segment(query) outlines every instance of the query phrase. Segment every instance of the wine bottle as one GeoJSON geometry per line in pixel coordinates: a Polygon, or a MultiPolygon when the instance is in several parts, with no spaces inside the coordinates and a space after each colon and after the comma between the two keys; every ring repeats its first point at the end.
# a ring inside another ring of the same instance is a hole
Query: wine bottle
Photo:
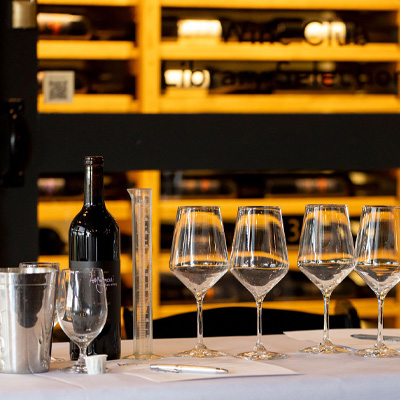
{"type": "MultiPolygon", "coordinates": [[[[103,269],[106,283],[107,294],[108,312],[106,324],[100,334],[88,347],[88,355],[97,354],[107,354],[109,359],[119,359],[121,347],[121,296],[120,273],[120,237],[118,225],[106,208],[104,200],[103,179],[103,156],[86,156],[85,161],[84,202],[83,208],[72,221],[69,232],[69,261],[71,269],[76,270],[98,267],[103,269]]],[[[71,359],[77,359],[79,354],[77,347],[71,341],[70,350],[71,359]]]]}
{"type": "Polygon", "coordinates": [[[91,27],[89,21],[85,16],[81,15],[54,13],[42,13],[37,14],[38,33],[42,38],[47,37],[53,38],[54,37],[61,38],[88,39],[92,36],[91,27]]]}

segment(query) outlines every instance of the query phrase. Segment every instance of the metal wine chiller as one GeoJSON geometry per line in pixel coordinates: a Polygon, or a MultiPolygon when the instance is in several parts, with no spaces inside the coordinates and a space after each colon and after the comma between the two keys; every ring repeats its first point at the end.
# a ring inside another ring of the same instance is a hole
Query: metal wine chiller
{"type": "Polygon", "coordinates": [[[148,360],[162,358],[153,354],[152,350],[153,332],[152,327],[153,323],[152,308],[152,189],[127,189],[131,197],[132,209],[132,249],[133,271],[133,354],[124,358],[140,360],[148,360]]]}

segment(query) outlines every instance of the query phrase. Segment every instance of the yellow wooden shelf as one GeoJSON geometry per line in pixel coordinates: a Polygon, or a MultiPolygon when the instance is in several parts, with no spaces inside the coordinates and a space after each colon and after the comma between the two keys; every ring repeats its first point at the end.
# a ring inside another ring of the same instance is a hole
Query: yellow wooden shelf
{"type": "Polygon", "coordinates": [[[386,205],[398,205],[399,201],[393,196],[371,196],[369,197],[320,197],[298,198],[275,198],[253,199],[190,199],[186,200],[180,199],[175,199],[161,200],[159,208],[159,217],[162,222],[175,223],[177,210],[179,206],[201,205],[220,206],[223,220],[236,221],[238,206],[258,206],[263,205],[276,206],[280,206],[284,215],[304,215],[305,204],[347,204],[350,216],[360,216],[363,205],[385,204],[386,205]]]}
{"type": "Polygon", "coordinates": [[[165,95],[160,97],[159,112],[164,113],[247,113],[361,113],[400,113],[400,100],[397,95],[347,94],[325,94],[321,93],[311,94],[282,94],[260,95],[247,94],[239,95],[234,94],[230,95],[208,94],[206,91],[188,96],[182,88],[181,94],[175,92],[173,96],[165,95]]]}
{"type": "Polygon", "coordinates": [[[237,43],[231,42],[216,44],[201,44],[195,45],[196,39],[191,46],[189,38],[182,41],[172,42],[162,42],[160,46],[160,57],[164,60],[214,60],[237,61],[340,61],[367,62],[395,62],[400,61],[400,46],[395,43],[371,43],[364,45],[349,44],[344,46],[339,46],[325,45],[313,46],[307,43],[297,42],[286,45],[279,43],[237,43]]]}
{"type": "MultiPolygon", "coordinates": [[[[272,302],[264,301],[263,308],[281,309],[286,310],[300,311],[318,314],[323,314],[323,301],[321,295],[321,300],[307,300],[285,301],[276,301],[272,302]]],[[[377,316],[377,302],[376,298],[366,298],[364,299],[350,299],[350,301],[356,309],[360,319],[375,319],[377,316]]],[[[165,305],[160,305],[157,314],[157,318],[165,317],[176,314],[188,312],[196,311],[196,305],[193,297],[193,304],[165,305]]],[[[385,300],[385,318],[398,318],[400,311],[400,304],[395,298],[389,298],[385,300]]],[[[221,304],[215,303],[209,305],[205,299],[204,304],[204,309],[209,309],[223,307],[248,306],[255,307],[255,303],[225,303],[221,304]]],[[[335,306],[338,301],[332,298],[330,305],[331,315],[334,315],[335,306]]]]}
{"type": "Polygon", "coordinates": [[[397,10],[400,6],[399,1],[395,0],[386,0],[380,1],[366,0],[335,0],[331,1],[319,0],[271,0],[267,1],[263,0],[229,0],[231,1],[221,0],[160,0],[161,5],[165,7],[203,8],[256,9],[300,9],[298,10],[311,9],[364,10],[397,10]]]}
{"type": "MultiPolygon", "coordinates": [[[[68,255],[42,255],[38,257],[38,261],[43,262],[58,262],[61,269],[69,269],[69,259],[68,255]]],[[[120,257],[120,267],[121,275],[132,275],[132,259],[129,255],[121,254],[120,257]]]]}
{"type": "MultiPolygon", "coordinates": [[[[381,204],[390,205],[398,205],[399,201],[393,196],[372,196],[368,197],[338,197],[282,198],[246,199],[169,199],[160,201],[158,208],[159,218],[161,222],[174,224],[176,219],[177,207],[187,205],[205,205],[220,206],[223,219],[232,221],[236,220],[238,206],[254,206],[261,205],[280,206],[284,215],[304,215],[305,204],[324,204],[328,203],[347,204],[350,216],[357,216],[361,214],[362,206],[367,205],[381,204]]],[[[38,203],[38,222],[72,220],[82,207],[82,200],[74,201],[42,201],[38,203]]],[[[131,202],[128,200],[112,200],[106,202],[107,209],[116,219],[125,220],[131,220],[131,202]]]]}
{"type": "Polygon", "coordinates": [[[139,102],[130,95],[124,94],[109,94],[105,95],[101,94],[75,94],[72,103],[66,104],[58,104],[44,103],[44,97],[41,93],[38,97],[38,111],[42,113],[135,113],[139,112],[139,102]]]}
{"type": "MultiPolygon", "coordinates": [[[[39,223],[43,223],[47,221],[71,221],[81,209],[83,204],[82,201],[42,201],[38,203],[38,219],[39,223]]],[[[113,216],[115,219],[120,220],[131,219],[131,202],[122,200],[113,200],[105,202],[108,210],[113,216]]]]}
{"type": "Polygon", "coordinates": [[[38,59],[70,59],[93,60],[132,60],[138,58],[139,52],[133,42],[125,41],[96,41],[74,40],[39,40],[37,46],[38,59]]]}
{"type": "Polygon", "coordinates": [[[80,6],[136,6],[140,0],[37,0],[37,4],[50,5],[59,5],[80,6]]]}
{"type": "MultiPolygon", "coordinates": [[[[228,2],[225,0],[160,0],[160,5],[164,7],[201,8],[218,8],[241,9],[320,9],[357,10],[395,10],[400,7],[399,2],[395,0],[386,0],[378,2],[372,1],[353,0],[349,1],[341,0],[330,1],[318,0],[307,1],[299,0],[273,0],[266,2],[263,0],[232,0],[228,2]]],[[[144,0],[37,0],[38,4],[53,5],[94,6],[136,6],[144,0]]]]}

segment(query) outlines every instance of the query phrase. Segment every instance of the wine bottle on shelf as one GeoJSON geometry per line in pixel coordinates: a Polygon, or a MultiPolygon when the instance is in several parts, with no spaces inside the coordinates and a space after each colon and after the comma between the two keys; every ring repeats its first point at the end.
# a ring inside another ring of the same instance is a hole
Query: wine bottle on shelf
{"type": "Polygon", "coordinates": [[[194,88],[207,90],[209,94],[244,94],[303,93],[356,93],[397,94],[398,73],[394,63],[373,62],[369,63],[343,62],[287,62],[268,62],[261,64],[220,63],[214,64],[207,62],[200,63],[187,62],[177,67],[176,63],[162,63],[162,88],[166,94],[170,88],[182,90],[194,88]]]}
{"type": "Polygon", "coordinates": [[[54,39],[113,40],[118,40],[135,41],[136,31],[136,26],[134,22],[122,20],[119,16],[115,16],[112,12],[108,19],[88,10],[83,14],[78,14],[63,12],[41,12],[37,14],[38,35],[40,39],[54,39]],[[118,19],[118,24],[112,22],[118,19]]]}
{"type": "MultiPolygon", "coordinates": [[[[95,267],[103,268],[107,292],[108,314],[106,323],[100,334],[88,347],[88,355],[97,354],[107,354],[109,359],[119,359],[121,348],[121,299],[120,264],[120,237],[118,225],[106,208],[104,200],[103,179],[103,156],[86,156],[85,161],[84,202],[83,208],[72,221],[69,232],[69,258],[70,268],[74,270],[87,269],[95,267]]],[[[71,342],[70,347],[71,359],[77,359],[79,354],[77,346],[71,342]]]]}
{"type": "Polygon", "coordinates": [[[83,15],[78,15],[62,13],[37,13],[38,32],[41,38],[52,37],[82,39],[89,39],[92,35],[92,29],[88,19],[83,15]]]}
{"type": "Polygon", "coordinates": [[[222,29],[222,38],[224,42],[230,41],[260,43],[271,43],[278,42],[285,44],[304,41],[312,45],[333,44],[346,45],[351,43],[361,45],[368,43],[398,43],[398,27],[391,25],[375,25],[367,22],[363,23],[350,21],[334,20],[326,20],[323,18],[314,19],[292,18],[276,18],[265,22],[243,21],[233,21],[222,17],[221,21],[222,29]]]}

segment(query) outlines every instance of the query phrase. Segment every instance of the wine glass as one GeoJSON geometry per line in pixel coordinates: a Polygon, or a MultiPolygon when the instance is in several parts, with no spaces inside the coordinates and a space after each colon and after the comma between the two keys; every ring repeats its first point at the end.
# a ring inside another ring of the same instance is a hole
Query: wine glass
{"type": "Polygon", "coordinates": [[[286,358],[286,355],[268,351],[261,342],[262,330],[262,303],[266,295],[288,272],[289,267],[286,243],[280,207],[273,207],[262,206],[258,207],[239,207],[237,217],[231,255],[231,272],[254,296],[257,307],[257,341],[253,350],[234,355],[236,357],[255,360],[286,358]]]}
{"type": "Polygon", "coordinates": [[[79,348],[79,357],[77,361],[73,366],[62,369],[70,373],[83,374],[87,373],[85,362],[86,352],[88,346],[98,335],[104,326],[106,321],[107,313],[107,305],[105,283],[102,269],[98,268],[83,270],[63,270],[61,274],[60,285],[57,307],[57,313],[60,325],[65,333],[79,348]]]}
{"type": "Polygon", "coordinates": [[[202,312],[203,300],[206,293],[227,271],[229,266],[225,236],[219,206],[199,206],[195,207],[178,207],[170,260],[170,269],[181,282],[194,294],[197,304],[197,343],[193,349],[182,352],[175,355],[182,357],[200,357],[198,358],[225,356],[223,352],[208,349],[203,342],[203,329],[202,312]]]}
{"type": "Polygon", "coordinates": [[[351,233],[347,205],[340,205],[328,204],[326,205],[310,205],[306,206],[300,241],[298,259],[298,268],[321,290],[324,300],[324,326],[322,342],[318,345],[306,348],[300,351],[311,353],[322,353],[326,354],[348,352],[349,348],[334,345],[329,338],[329,301],[332,292],[354,268],[354,247],[351,233]]]}
{"type": "Polygon", "coordinates": [[[400,280],[399,249],[399,225],[400,209],[388,206],[364,206],[361,214],[359,231],[357,237],[355,249],[355,270],[373,291],[377,297],[378,301],[378,322],[377,341],[373,348],[368,348],[354,352],[354,354],[366,357],[400,357],[400,352],[396,350],[388,348],[385,344],[383,338],[383,310],[384,300],[387,294],[400,280]]]}
{"type": "MultiPolygon", "coordinates": [[[[28,262],[23,262],[19,263],[19,268],[48,268],[55,269],[57,272],[57,279],[56,277],[57,286],[55,289],[55,304],[53,305],[54,313],[53,324],[53,328],[57,325],[58,321],[57,316],[56,304],[58,295],[58,291],[60,276],[60,267],[59,263],[55,262],[46,262],[30,261],[28,262]]],[[[51,356],[50,358],[50,362],[60,362],[65,361],[64,359],[51,356]]]]}

